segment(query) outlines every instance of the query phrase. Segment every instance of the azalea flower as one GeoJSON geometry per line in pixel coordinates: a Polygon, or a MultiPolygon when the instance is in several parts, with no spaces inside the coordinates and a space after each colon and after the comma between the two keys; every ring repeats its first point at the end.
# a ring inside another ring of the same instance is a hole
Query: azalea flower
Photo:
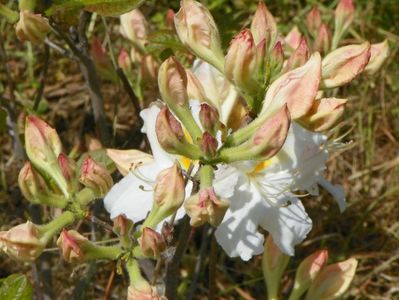
{"type": "MultiPolygon", "coordinates": [[[[260,226],[272,235],[274,241],[285,254],[294,255],[294,246],[304,240],[312,227],[312,222],[297,194],[304,191],[312,195],[318,195],[318,185],[324,187],[336,197],[342,211],[345,207],[345,198],[341,187],[334,186],[322,177],[328,155],[328,145],[326,136],[308,131],[293,121],[287,137],[281,150],[272,158],[263,162],[247,161],[217,165],[213,187],[218,196],[229,201],[230,205],[222,222],[216,230],[215,235],[218,242],[229,256],[234,257],[240,256],[244,260],[249,260],[253,255],[260,254],[263,250],[263,235],[257,230],[260,226]]],[[[142,132],[146,133],[152,150],[152,157],[148,158],[148,154],[138,152],[138,159],[132,162],[131,171],[118,183],[113,187],[104,200],[105,206],[113,219],[122,213],[135,222],[145,219],[152,206],[155,179],[159,172],[171,166],[178,160],[183,170],[188,170],[191,163],[197,168],[196,163],[183,156],[168,154],[159,144],[155,130],[156,118],[161,109],[162,103],[156,102],[140,113],[144,121],[142,132]]],[[[193,74],[213,81],[207,95],[208,99],[216,99],[220,93],[217,70],[205,63],[197,63],[193,74]]],[[[225,101],[218,108],[223,121],[229,120],[231,109],[236,100],[225,97],[225,101]]],[[[199,102],[191,100],[190,105],[191,111],[198,124],[199,102]]],[[[184,208],[179,208],[175,221],[184,216],[184,208]]],[[[186,198],[190,194],[192,185],[189,181],[186,187],[186,198]]],[[[234,91],[227,93],[234,96],[234,91]]]]}

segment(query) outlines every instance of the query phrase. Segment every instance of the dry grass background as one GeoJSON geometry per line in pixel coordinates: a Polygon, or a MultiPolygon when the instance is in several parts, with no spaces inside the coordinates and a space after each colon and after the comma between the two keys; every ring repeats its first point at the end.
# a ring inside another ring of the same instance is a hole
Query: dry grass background
{"type": "MultiPolygon", "coordinates": [[[[346,150],[334,153],[329,160],[327,177],[337,184],[343,184],[349,205],[347,210],[341,215],[329,195],[324,193],[317,199],[305,199],[305,204],[315,226],[309,237],[297,250],[297,255],[291,262],[284,283],[285,292],[290,288],[294,271],[300,259],[317,249],[329,248],[331,261],[341,260],[351,256],[358,258],[360,262],[355,279],[345,299],[399,299],[399,71],[398,45],[399,41],[399,2],[392,0],[375,1],[356,1],[357,16],[352,30],[345,42],[359,41],[362,37],[376,43],[386,38],[390,41],[391,53],[385,68],[374,77],[362,77],[338,91],[338,95],[348,95],[350,101],[341,125],[335,136],[350,132],[343,140],[352,142],[346,150]]],[[[94,270],[92,265],[72,266],[62,263],[57,251],[50,249],[37,263],[30,265],[18,264],[0,256],[0,278],[14,272],[28,273],[34,282],[42,281],[41,289],[53,299],[102,299],[108,291],[110,299],[120,299],[120,295],[124,295],[128,280],[125,276],[115,275],[115,265],[107,262],[99,262],[94,270]],[[85,279],[91,280],[86,288],[85,279]]],[[[41,108],[42,116],[57,128],[68,150],[93,127],[89,99],[77,64],[69,59],[53,53],[41,108]]],[[[19,121],[23,119],[38,83],[43,51],[41,47],[28,48],[23,44],[17,42],[10,26],[0,19],[1,33],[8,56],[8,64],[18,93],[16,98],[19,121]]],[[[0,227],[5,228],[20,223],[39,212],[45,217],[53,212],[40,210],[23,200],[17,187],[16,180],[21,164],[13,159],[11,140],[7,132],[0,133],[0,227]]],[[[218,249],[217,256],[216,299],[263,299],[265,294],[260,267],[260,258],[255,258],[248,263],[229,258],[218,249]]],[[[120,87],[105,81],[102,87],[106,100],[106,106],[109,118],[113,120],[115,135],[114,144],[119,147],[127,147],[133,143],[132,131],[135,126],[134,111],[124,91],[120,87]]],[[[242,27],[255,7],[255,1],[208,1],[227,43],[231,35],[242,27]]],[[[316,1],[270,0],[267,4],[280,23],[283,32],[287,32],[294,23],[303,26],[303,16],[316,1]]],[[[179,288],[182,296],[189,286],[201,239],[201,234],[199,229],[193,233],[193,242],[184,261],[181,274],[183,281],[179,288]]],[[[177,9],[178,1],[165,1],[148,1],[143,10],[157,22],[161,17],[157,12],[164,13],[167,6],[177,9]]],[[[208,274],[205,266],[200,275],[197,299],[207,299],[208,274]]],[[[4,65],[0,65],[0,92],[3,93],[6,82],[4,65]]],[[[335,1],[322,1],[324,9],[328,10],[334,7],[335,1]]],[[[100,228],[100,240],[112,237],[109,233],[100,228]]],[[[83,230],[88,231],[88,221],[78,225],[83,230]]]]}

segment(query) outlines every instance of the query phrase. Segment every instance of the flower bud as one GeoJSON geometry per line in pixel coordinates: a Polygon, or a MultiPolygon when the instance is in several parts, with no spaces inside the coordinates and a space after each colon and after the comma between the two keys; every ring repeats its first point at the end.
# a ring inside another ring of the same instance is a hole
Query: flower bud
{"type": "Polygon", "coordinates": [[[58,160],[58,164],[65,179],[68,184],[68,187],[70,191],[76,191],[77,187],[76,170],[76,165],[74,161],[64,154],[60,153],[57,160],[58,160]]]}
{"type": "Polygon", "coordinates": [[[310,11],[307,16],[306,23],[308,31],[314,36],[319,29],[319,28],[322,22],[321,19],[321,14],[319,9],[315,6],[310,11]]]}
{"type": "Polygon", "coordinates": [[[163,236],[154,230],[148,227],[144,227],[142,235],[141,238],[140,237],[139,242],[141,250],[145,256],[151,258],[155,259],[159,258],[161,253],[166,250],[166,244],[164,239],[163,236]]]}
{"type": "Polygon", "coordinates": [[[300,42],[298,46],[295,50],[291,55],[287,62],[286,66],[284,68],[285,72],[299,67],[303,65],[308,61],[309,57],[309,50],[307,42],[305,38],[303,37],[300,42]]]}
{"type": "Polygon", "coordinates": [[[295,49],[299,46],[302,36],[297,26],[294,26],[291,30],[287,35],[284,40],[285,44],[286,44],[293,49],[295,49]]]}
{"type": "Polygon", "coordinates": [[[333,88],[341,86],[351,81],[359,74],[363,71],[369,61],[370,55],[370,42],[364,42],[366,43],[355,45],[350,45],[339,48],[328,54],[322,61],[322,84],[324,88],[333,88]]]}
{"type": "Polygon", "coordinates": [[[122,48],[120,51],[118,58],[118,65],[122,70],[126,71],[130,71],[131,67],[131,62],[129,54],[126,50],[122,48]]]}
{"type": "Polygon", "coordinates": [[[123,36],[133,42],[134,46],[138,47],[139,49],[143,48],[146,42],[149,30],[149,26],[144,16],[138,8],[120,16],[120,31],[123,36]]]}
{"type": "Polygon", "coordinates": [[[191,0],[182,0],[180,9],[174,18],[175,22],[176,31],[182,43],[188,48],[197,56],[203,60],[211,64],[221,71],[223,70],[224,58],[223,52],[221,48],[220,36],[215,22],[211,14],[207,8],[199,2],[191,0]]]}
{"type": "Polygon", "coordinates": [[[176,212],[183,202],[185,198],[185,182],[180,168],[176,162],[173,166],[162,171],[156,176],[156,184],[154,188],[154,199],[153,206],[149,215],[143,224],[142,228],[148,227],[153,228],[166,218],[176,212]]]}
{"type": "Polygon", "coordinates": [[[322,98],[324,99],[314,101],[314,103],[311,109],[308,114],[301,118],[300,121],[305,127],[313,131],[319,132],[327,130],[331,128],[343,114],[345,106],[347,99],[329,98],[322,98]]]}
{"type": "Polygon", "coordinates": [[[213,103],[211,101],[207,99],[205,90],[204,90],[203,86],[199,80],[192,72],[192,71],[187,69],[186,71],[187,77],[187,90],[188,98],[191,99],[199,100],[201,102],[209,102],[213,103]]]}
{"type": "Polygon", "coordinates": [[[270,13],[265,4],[264,1],[259,1],[254,17],[251,23],[251,30],[255,44],[259,44],[263,39],[268,47],[268,45],[273,45],[277,37],[277,25],[272,14],[270,13]]]}
{"type": "Polygon", "coordinates": [[[350,259],[327,266],[322,269],[316,277],[310,287],[306,297],[306,300],[318,299],[323,300],[335,299],[343,295],[343,294],[348,288],[355,274],[358,262],[355,258],[350,258],[350,259]]]}
{"type": "Polygon", "coordinates": [[[40,240],[41,234],[38,226],[29,221],[27,222],[16,226],[12,228],[7,231],[0,231],[0,249],[12,258],[16,260],[21,261],[27,262],[35,260],[43,251],[46,244],[40,240]]]}
{"type": "Polygon", "coordinates": [[[338,35],[341,35],[348,29],[352,22],[354,18],[354,14],[355,10],[352,0],[340,0],[340,1],[337,6],[335,12],[335,31],[341,33],[338,35]]]}
{"type": "Polygon", "coordinates": [[[270,54],[269,58],[269,62],[270,76],[272,79],[277,75],[279,74],[283,66],[284,60],[284,51],[282,45],[280,41],[278,41],[273,48],[270,54]]]}
{"type": "Polygon", "coordinates": [[[317,33],[313,47],[314,47],[314,51],[318,51],[321,53],[328,53],[330,48],[331,38],[331,33],[327,25],[325,24],[321,24],[321,25],[318,29],[317,33]]]}
{"type": "Polygon", "coordinates": [[[267,120],[258,130],[256,130],[253,136],[250,140],[251,152],[254,156],[254,159],[260,159],[265,160],[275,155],[280,149],[284,143],[290,126],[290,113],[286,104],[277,114],[267,120]]]}
{"type": "Polygon", "coordinates": [[[221,124],[219,120],[219,114],[217,109],[210,105],[206,103],[202,103],[201,106],[199,114],[199,119],[204,130],[215,136],[217,132],[220,128],[221,124]]]}
{"type": "Polygon", "coordinates": [[[132,221],[128,219],[127,218],[124,214],[120,214],[115,218],[113,220],[113,231],[120,236],[125,236],[129,233],[133,226],[134,225],[132,221]]]}
{"type": "Polygon", "coordinates": [[[39,204],[40,202],[39,200],[42,195],[48,194],[49,188],[46,183],[42,176],[34,170],[30,162],[26,162],[23,167],[20,171],[18,178],[18,182],[22,193],[27,200],[35,204],[39,204]]]}
{"type": "Polygon", "coordinates": [[[140,287],[130,286],[128,288],[128,293],[127,300],[167,300],[165,297],[161,296],[157,293],[156,288],[149,285],[145,286],[141,284],[140,287]]]}
{"type": "Polygon", "coordinates": [[[306,114],[310,109],[316,96],[319,86],[321,74],[321,59],[319,53],[314,53],[305,65],[286,73],[281,76],[271,84],[266,94],[262,109],[260,115],[265,114],[271,115],[277,112],[285,104],[287,104],[292,119],[294,120],[306,114]]]}
{"type": "Polygon", "coordinates": [[[180,123],[173,115],[169,110],[167,106],[164,106],[159,113],[156,120],[156,132],[158,140],[163,149],[168,152],[175,154],[179,154],[179,149],[181,148],[184,137],[184,133],[182,127],[180,123]]]}
{"type": "Polygon", "coordinates": [[[307,289],[308,289],[316,277],[325,266],[327,264],[328,256],[328,250],[321,250],[317,251],[304,259],[300,264],[296,272],[295,282],[292,294],[295,294],[297,300],[307,289]]]}
{"type": "Polygon", "coordinates": [[[147,84],[151,84],[156,83],[158,76],[159,64],[157,60],[151,55],[144,55],[141,60],[140,66],[141,76],[143,83],[147,84]]]}
{"type": "Polygon", "coordinates": [[[371,55],[370,59],[367,65],[364,70],[366,74],[370,75],[374,75],[381,67],[389,56],[389,48],[388,41],[386,40],[382,42],[377,44],[372,44],[370,49],[371,55]]]}
{"type": "Polygon", "coordinates": [[[186,212],[190,217],[190,225],[196,227],[203,225],[207,222],[212,226],[217,227],[222,221],[227,210],[229,206],[229,202],[223,199],[220,199],[216,194],[213,187],[209,187],[202,189],[196,194],[190,197],[185,201],[184,206],[186,212]]]}
{"type": "Polygon", "coordinates": [[[168,28],[174,28],[174,22],[175,14],[173,10],[169,8],[167,11],[166,15],[166,19],[165,23],[168,28]]]}
{"type": "Polygon", "coordinates": [[[43,42],[47,34],[51,31],[51,27],[49,25],[47,18],[42,17],[40,14],[35,14],[27,10],[20,10],[20,18],[16,26],[16,34],[18,38],[22,41],[29,41],[33,43],[38,44],[43,42]]]}
{"type": "Polygon", "coordinates": [[[68,231],[64,229],[61,233],[57,241],[57,246],[60,247],[63,257],[67,262],[72,263],[82,262],[85,260],[84,255],[84,245],[90,243],[90,241],[75,230],[70,230],[68,231]]]}
{"type": "Polygon", "coordinates": [[[256,81],[257,68],[256,49],[252,35],[248,29],[244,29],[232,40],[225,59],[225,63],[224,72],[227,79],[234,83],[237,87],[251,95],[256,94],[259,88],[259,87],[256,81]]]}
{"type": "Polygon", "coordinates": [[[213,157],[216,155],[218,146],[218,142],[212,135],[207,132],[204,132],[201,140],[200,147],[206,157],[213,157]]]}
{"type": "Polygon", "coordinates": [[[97,197],[101,197],[105,195],[113,185],[113,180],[108,170],[101,164],[97,162],[88,154],[84,159],[81,168],[79,181],[86,187],[91,189],[95,193],[97,197]]]}
{"type": "Polygon", "coordinates": [[[57,160],[62,148],[61,142],[56,131],[43,121],[35,116],[27,116],[25,124],[25,145],[27,154],[30,160],[36,168],[43,172],[48,174],[54,180],[65,196],[68,196],[68,186],[66,181],[58,164],[57,160]]]}
{"type": "Polygon", "coordinates": [[[182,106],[187,106],[188,101],[187,88],[187,76],[185,70],[175,57],[170,57],[165,61],[164,61],[160,67],[158,75],[158,82],[160,91],[162,98],[168,105],[172,110],[177,106],[184,107],[182,106]]]}
{"type": "Polygon", "coordinates": [[[136,168],[134,167],[149,163],[153,161],[152,155],[146,153],[138,150],[128,150],[110,149],[106,149],[106,153],[109,158],[114,162],[119,172],[124,176],[128,174],[130,170],[136,168]]]}
{"type": "Polygon", "coordinates": [[[98,38],[94,38],[91,42],[90,47],[90,54],[92,57],[95,64],[95,66],[97,70],[101,75],[110,80],[115,80],[116,78],[116,74],[113,67],[112,63],[108,55],[106,50],[103,46],[101,42],[98,38]]]}
{"type": "Polygon", "coordinates": [[[289,262],[290,257],[281,252],[278,246],[274,243],[271,235],[269,234],[265,242],[264,246],[264,250],[262,262],[262,266],[264,278],[267,286],[268,299],[275,299],[278,294],[279,287],[281,280],[283,274],[289,262]]]}

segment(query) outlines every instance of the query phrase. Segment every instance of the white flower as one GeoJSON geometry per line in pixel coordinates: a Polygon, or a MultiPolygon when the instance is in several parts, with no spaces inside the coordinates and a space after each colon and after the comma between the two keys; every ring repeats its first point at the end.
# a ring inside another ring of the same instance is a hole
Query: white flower
{"type": "Polygon", "coordinates": [[[263,252],[263,235],[258,232],[258,226],[272,234],[274,241],[285,254],[294,255],[294,246],[303,241],[312,227],[312,222],[306,213],[301,202],[293,192],[303,190],[313,195],[318,195],[317,183],[321,185],[338,198],[337,201],[343,211],[345,204],[345,199],[342,193],[342,188],[333,186],[322,177],[328,155],[325,145],[326,136],[308,131],[296,123],[292,123],[285,143],[279,153],[271,159],[257,164],[253,162],[245,162],[235,163],[227,172],[239,174],[239,183],[236,187],[234,195],[230,198],[230,208],[227,212],[223,221],[215,232],[216,239],[230,257],[240,256],[244,260],[249,260],[252,256],[263,252]]]}

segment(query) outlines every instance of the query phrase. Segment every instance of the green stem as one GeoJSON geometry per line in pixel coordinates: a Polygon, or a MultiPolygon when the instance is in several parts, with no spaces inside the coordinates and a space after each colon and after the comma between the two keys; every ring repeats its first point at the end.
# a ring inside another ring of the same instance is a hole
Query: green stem
{"type": "Polygon", "coordinates": [[[302,289],[299,287],[295,285],[288,299],[289,300],[296,300],[300,299],[300,298],[305,291],[306,290],[302,289]]]}
{"type": "Polygon", "coordinates": [[[8,22],[13,24],[17,22],[19,18],[19,14],[15,11],[14,11],[6,6],[7,5],[1,4],[0,5],[0,15],[4,16],[7,20],[8,22]]]}
{"type": "Polygon", "coordinates": [[[212,186],[213,181],[214,173],[213,167],[209,165],[203,165],[199,171],[200,185],[201,189],[212,186]]]}
{"type": "Polygon", "coordinates": [[[141,289],[145,290],[150,286],[148,282],[144,279],[141,273],[137,260],[130,258],[126,263],[126,268],[129,274],[130,286],[134,286],[137,289],[141,290],[141,289]]]}
{"type": "Polygon", "coordinates": [[[19,9],[20,11],[25,10],[27,10],[33,13],[36,6],[36,0],[19,0],[19,9]]]}
{"type": "Polygon", "coordinates": [[[251,146],[250,148],[247,142],[236,147],[228,148],[221,149],[220,154],[220,160],[226,163],[230,163],[238,161],[247,160],[251,160],[255,159],[253,151],[251,151],[251,146]]]}
{"type": "Polygon", "coordinates": [[[75,221],[75,216],[72,212],[68,211],[66,211],[52,221],[46,224],[41,226],[40,230],[44,233],[41,239],[43,240],[45,244],[46,244],[62,229],[75,221]]]}
{"type": "Polygon", "coordinates": [[[88,260],[103,259],[108,259],[113,260],[117,259],[122,252],[120,248],[112,246],[95,246],[87,252],[87,256],[84,257],[88,260]]]}
{"type": "Polygon", "coordinates": [[[203,154],[200,148],[196,145],[191,144],[187,143],[182,143],[176,146],[176,150],[180,153],[179,154],[191,159],[195,160],[199,160],[203,155],[203,154]]]}
{"type": "Polygon", "coordinates": [[[172,107],[171,108],[178,118],[182,123],[190,135],[192,139],[194,144],[198,143],[201,140],[202,136],[202,132],[195,120],[188,106],[180,107],[182,106],[176,106],[172,107]]]}

